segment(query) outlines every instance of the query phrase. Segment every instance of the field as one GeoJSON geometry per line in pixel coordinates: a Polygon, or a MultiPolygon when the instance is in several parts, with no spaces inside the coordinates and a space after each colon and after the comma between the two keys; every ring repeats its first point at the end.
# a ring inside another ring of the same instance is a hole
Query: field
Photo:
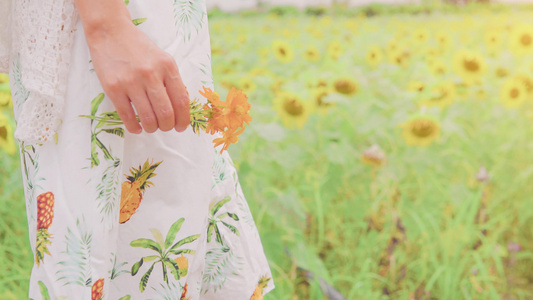
{"type": "MultiPolygon", "coordinates": [[[[214,12],[210,17],[213,74],[216,91],[224,96],[233,85],[248,94],[253,120],[229,151],[238,169],[240,181],[255,218],[277,287],[264,299],[324,299],[338,292],[348,299],[533,299],[533,24],[531,10],[505,7],[490,9],[479,5],[465,8],[413,14],[402,12],[342,14],[337,11],[313,11],[309,14],[280,9],[261,14],[226,15],[214,12]]],[[[27,227],[19,158],[11,134],[14,123],[4,87],[0,100],[4,112],[0,118],[0,175],[0,266],[0,299],[25,299],[33,259],[27,236],[27,227]]]]}

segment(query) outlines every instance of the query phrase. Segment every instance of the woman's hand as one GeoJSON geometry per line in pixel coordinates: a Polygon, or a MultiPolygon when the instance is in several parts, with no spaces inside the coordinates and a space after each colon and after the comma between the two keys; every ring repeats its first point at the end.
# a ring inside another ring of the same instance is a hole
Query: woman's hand
{"type": "Polygon", "coordinates": [[[82,19],[94,69],[106,94],[114,105],[127,130],[132,133],[140,133],[142,129],[135,117],[135,113],[131,105],[133,103],[145,131],[149,133],[155,132],[158,128],[165,132],[174,128],[180,132],[184,131],[190,123],[189,98],[187,90],[183,83],[177,66],[173,57],[161,49],[131,22],[131,18],[123,2],[114,0],[76,0],[79,13],[82,19]],[[94,10],[99,10],[103,7],[95,8],[98,3],[104,6],[114,6],[115,11],[106,9],[107,17],[95,14],[94,10]],[[84,19],[83,8],[92,10],[86,13],[84,19]]]}

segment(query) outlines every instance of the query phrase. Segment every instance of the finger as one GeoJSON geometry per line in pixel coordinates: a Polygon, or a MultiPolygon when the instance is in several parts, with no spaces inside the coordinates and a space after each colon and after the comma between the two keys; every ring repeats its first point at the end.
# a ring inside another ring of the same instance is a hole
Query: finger
{"type": "Polygon", "coordinates": [[[177,70],[174,72],[169,74],[165,79],[164,83],[171,103],[176,117],[175,122],[175,128],[178,132],[182,132],[186,130],[190,123],[189,95],[185,86],[183,83],[178,71],[177,70]]]}
{"type": "Polygon", "coordinates": [[[163,84],[161,84],[155,88],[148,86],[146,88],[148,97],[154,112],[157,118],[157,122],[159,127],[162,131],[169,131],[175,127],[175,115],[173,107],[170,101],[165,88],[163,84]]]}
{"type": "Polygon", "coordinates": [[[135,89],[132,94],[128,94],[128,96],[134,105],[141,122],[143,128],[146,132],[151,133],[155,132],[158,128],[157,120],[152,107],[149,101],[145,91],[141,89],[135,89]]]}
{"type": "Polygon", "coordinates": [[[138,134],[142,132],[142,128],[136,118],[134,110],[128,97],[124,94],[120,95],[114,94],[110,98],[119,116],[127,130],[131,133],[138,134]]]}

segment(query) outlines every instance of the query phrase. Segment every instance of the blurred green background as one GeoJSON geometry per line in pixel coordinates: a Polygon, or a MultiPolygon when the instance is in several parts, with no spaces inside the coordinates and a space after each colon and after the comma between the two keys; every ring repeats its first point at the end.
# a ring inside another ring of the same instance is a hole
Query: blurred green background
{"type": "MultiPolygon", "coordinates": [[[[248,96],[253,120],[238,143],[228,148],[239,173],[239,178],[257,224],[277,287],[265,299],[332,299],[336,292],[349,299],[533,299],[533,18],[533,6],[471,3],[461,7],[432,1],[417,5],[397,6],[374,5],[355,8],[340,6],[310,8],[300,11],[290,7],[275,7],[231,14],[212,9],[209,18],[215,91],[224,96],[231,87],[242,89],[248,96]]],[[[4,75],[0,80],[0,266],[0,299],[25,299],[33,260],[28,238],[21,170],[17,145],[13,137],[14,123],[8,78],[4,75]]]]}

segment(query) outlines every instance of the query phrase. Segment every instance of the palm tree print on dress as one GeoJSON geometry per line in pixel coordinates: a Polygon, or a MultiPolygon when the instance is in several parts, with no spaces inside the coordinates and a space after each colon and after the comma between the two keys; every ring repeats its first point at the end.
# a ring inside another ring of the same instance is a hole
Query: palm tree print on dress
{"type": "Polygon", "coordinates": [[[227,212],[217,215],[223,206],[232,199],[228,196],[215,203],[215,201],[211,202],[209,221],[207,231],[207,242],[210,243],[214,234],[216,243],[215,247],[206,252],[206,260],[204,272],[202,278],[203,280],[201,289],[205,295],[212,287],[215,293],[222,288],[228,277],[232,274],[236,274],[240,269],[240,261],[242,258],[235,255],[234,251],[228,245],[217,223],[221,223],[237,236],[239,236],[239,232],[236,227],[222,220],[225,218],[230,218],[237,222],[239,218],[235,213],[227,212]]]}
{"type": "Polygon", "coordinates": [[[238,222],[239,218],[235,213],[226,212],[216,216],[217,212],[222,208],[222,206],[231,200],[231,197],[228,196],[223,199],[217,203],[213,205],[214,202],[212,202],[212,206],[210,209],[209,224],[207,230],[207,243],[211,242],[211,237],[214,232],[216,241],[222,245],[224,245],[222,240],[222,236],[218,227],[218,223],[221,223],[228,228],[232,232],[238,236],[239,234],[238,229],[234,226],[222,220],[224,218],[228,217],[238,222]]]}
{"type": "Polygon", "coordinates": [[[122,183],[121,194],[119,223],[122,224],[129,220],[136,211],[142,201],[145,190],[153,184],[149,179],[156,175],[154,172],[157,167],[163,162],[161,161],[155,164],[149,163],[148,158],[142,167],[140,165],[138,169],[132,168],[130,170],[131,175],[124,174],[128,179],[122,183]]]}
{"type": "Polygon", "coordinates": [[[194,254],[196,250],[186,249],[180,249],[181,246],[194,242],[200,237],[200,234],[192,235],[175,242],[178,233],[185,219],[180,217],[170,228],[164,240],[161,232],[157,229],[151,229],[155,241],[150,239],[142,238],[135,240],[129,244],[133,247],[139,247],[156,251],[156,255],[147,256],[142,258],[132,266],[131,272],[132,276],[136,275],[141,267],[146,262],[154,261],[147,271],[145,272],[140,281],[139,288],[141,292],[145,291],[149,278],[156,264],[161,263],[164,281],[169,284],[167,271],[170,270],[176,280],[180,280],[187,273],[188,259],[184,257],[171,259],[172,255],[194,254]]]}
{"type": "Polygon", "coordinates": [[[102,152],[107,166],[102,175],[102,179],[98,181],[97,190],[98,194],[97,199],[99,201],[98,205],[101,215],[101,220],[105,223],[107,228],[112,228],[116,221],[116,215],[120,190],[119,179],[121,163],[120,159],[113,155],[111,149],[104,145],[99,136],[103,132],[115,135],[122,138],[124,137],[124,129],[122,126],[122,122],[116,111],[110,112],[104,112],[96,116],[98,109],[105,97],[105,93],[99,93],[91,102],[91,108],[90,115],[81,115],[79,116],[91,119],[91,156],[89,159],[91,163],[90,169],[100,165],[100,161],[98,149],[102,152]]]}
{"type": "Polygon", "coordinates": [[[54,216],[54,203],[55,201],[53,192],[45,192],[47,193],[40,194],[37,198],[37,237],[35,261],[38,266],[44,259],[44,255],[46,254],[50,255],[47,245],[51,244],[52,233],[51,235],[48,230],[52,223],[54,216]]]}
{"type": "Polygon", "coordinates": [[[43,189],[37,183],[37,182],[45,179],[42,177],[36,178],[39,170],[39,156],[34,145],[25,145],[25,142],[20,142],[19,146],[20,150],[24,172],[24,177],[26,181],[25,186],[26,203],[26,207],[30,219],[35,220],[36,208],[37,207],[33,205],[35,192],[37,188],[43,189]]]}

